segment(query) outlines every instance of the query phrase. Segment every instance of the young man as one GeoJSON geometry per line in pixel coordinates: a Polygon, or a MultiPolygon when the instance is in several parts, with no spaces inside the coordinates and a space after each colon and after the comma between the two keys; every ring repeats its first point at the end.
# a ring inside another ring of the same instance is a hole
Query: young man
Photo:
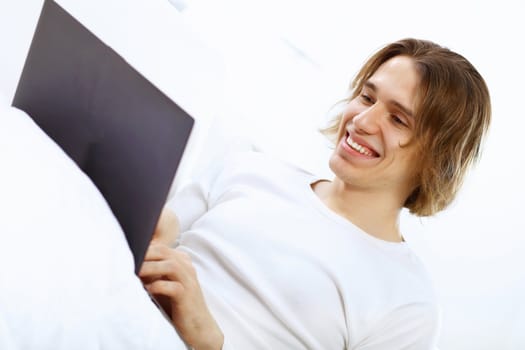
{"type": "Polygon", "coordinates": [[[422,264],[405,243],[398,224],[401,209],[406,206],[414,215],[429,216],[445,208],[453,199],[467,170],[479,155],[480,144],[490,122],[490,103],[488,90],[481,76],[464,57],[428,41],[405,39],[386,46],[368,60],[355,78],[343,111],[324,132],[334,140],[335,148],[329,162],[335,177],[330,181],[259,154],[241,154],[226,161],[219,171],[183,189],[168,205],[160,220],[156,238],[151,245],[140,274],[151,293],[169,297],[168,307],[174,325],[183,339],[196,349],[410,349],[417,350],[434,348],[438,334],[439,312],[431,283],[422,264]],[[180,224],[181,236],[175,249],[169,248],[180,224]]]}

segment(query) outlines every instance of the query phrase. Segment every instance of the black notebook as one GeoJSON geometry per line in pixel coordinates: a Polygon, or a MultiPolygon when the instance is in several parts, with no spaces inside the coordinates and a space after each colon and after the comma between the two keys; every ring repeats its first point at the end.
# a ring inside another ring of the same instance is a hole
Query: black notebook
{"type": "Polygon", "coordinates": [[[194,123],[194,119],[146,79],[113,50],[96,37],[79,22],[53,1],[45,0],[13,101],[13,106],[25,111],[77,164],[91,179],[105,198],[124,231],[135,262],[135,272],[139,270],[162,208],[165,202],[194,123]]]}

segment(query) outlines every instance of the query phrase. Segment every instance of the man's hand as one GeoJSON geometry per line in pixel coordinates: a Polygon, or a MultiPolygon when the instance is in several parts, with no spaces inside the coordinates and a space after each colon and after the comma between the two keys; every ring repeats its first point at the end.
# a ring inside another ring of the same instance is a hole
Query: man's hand
{"type": "Polygon", "coordinates": [[[173,211],[167,208],[163,208],[156,227],[153,234],[152,241],[170,246],[174,245],[180,233],[180,228],[178,219],[173,211]]]}
{"type": "Polygon", "coordinates": [[[140,278],[146,281],[145,286],[150,293],[156,296],[167,297],[170,303],[171,318],[173,324],[185,342],[197,350],[221,350],[224,340],[223,334],[208,309],[198,281],[196,272],[191,262],[189,255],[184,252],[171,248],[164,244],[153,241],[147,251],[145,260],[139,273],[140,278]]]}

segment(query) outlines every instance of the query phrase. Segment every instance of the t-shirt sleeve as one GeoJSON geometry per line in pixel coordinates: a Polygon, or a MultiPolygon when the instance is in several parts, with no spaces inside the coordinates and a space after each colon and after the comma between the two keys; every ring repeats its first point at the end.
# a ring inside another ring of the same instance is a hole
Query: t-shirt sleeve
{"type": "Polygon", "coordinates": [[[244,153],[240,152],[230,152],[222,157],[218,157],[211,161],[207,164],[200,167],[192,178],[187,184],[182,186],[166,203],[166,207],[172,210],[176,215],[179,221],[181,232],[189,230],[194,222],[207,212],[210,207],[210,193],[215,187],[216,180],[225,174],[235,166],[235,161],[244,153]]]}
{"type": "Polygon", "coordinates": [[[166,207],[172,210],[176,215],[179,221],[181,232],[184,232],[191,228],[191,225],[203,215],[205,214],[208,209],[208,202],[209,196],[213,182],[218,172],[218,168],[212,165],[203,171],[191,181],[176,192],[170,200],[166,203],[166,207]]]}
{"type": "Polygon", "coordinates": [[[352,350],[395,350],[399,349],[408,350],[437,350],[437,341],[440,329],[441,315],[439,307],[428,303],[416,303],[401,307],[395,310],[382,321],[378,323],[378,326],[366,337],[355,346],[352,350]]]}
{"type": "Polygon", "coordinates": [[[229,341],[228,337],[225,334],[224,341],[223,345],[221,349],[222,350],[235,350],[235,348],[229,341]]]}
{"type": "Polygon", "coordinates": [[[208,190],[204,183],[198,182],[191,182],[180,190],[167,202],[166,207],[172,210],[176,215],[179,221],[181,233],[188,230],[194,222],[206,212],[208,207],[207,201],[208,195],[208,190]]]}

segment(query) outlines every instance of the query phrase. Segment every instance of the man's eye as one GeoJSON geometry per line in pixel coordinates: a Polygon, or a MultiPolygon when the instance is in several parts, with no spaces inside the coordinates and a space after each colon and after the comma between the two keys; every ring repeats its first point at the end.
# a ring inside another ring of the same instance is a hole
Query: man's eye
{"type": "Polygon", "coordinates": [[[373,102],[373,101],[371,97],[366,94],[363,93],[359,96],[361,96],[362,101],[368,104],[374,103],[373,102]]]}
{"type": "Polygon", "coordinates": [[[408,126],[406,122],[402,119],[400,118],[396,115],[392,115],[392,119],[394,123],[400,125],[404,126],[408,126]]]}

